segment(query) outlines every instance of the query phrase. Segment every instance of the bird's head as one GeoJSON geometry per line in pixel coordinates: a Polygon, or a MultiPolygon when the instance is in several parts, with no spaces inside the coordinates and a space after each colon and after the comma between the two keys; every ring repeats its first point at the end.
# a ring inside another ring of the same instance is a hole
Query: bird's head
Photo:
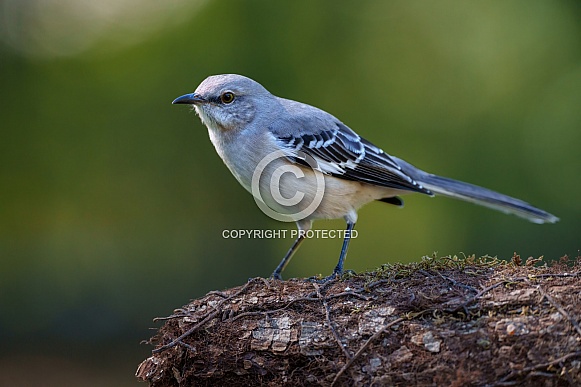
{"type": "Polygon", "coordinates": [[[224,131],[241,130],[253,121],[256,115],[261,99],[274,98],[263,86],[249,78],[239,75],[228,74],[211,76],[205,79],[197,88],[195,92],[178,97],[171,103],[176,104],[192,104],[204,124],[210,129],[224,131]]]}

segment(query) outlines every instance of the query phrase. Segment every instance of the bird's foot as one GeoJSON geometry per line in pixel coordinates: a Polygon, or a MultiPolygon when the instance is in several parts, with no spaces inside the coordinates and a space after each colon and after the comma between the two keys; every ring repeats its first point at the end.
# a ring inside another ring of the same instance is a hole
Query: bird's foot
{"type": "Polygon", "coordinates": [[[341,278],[342,273],[333,272],[332,274],[326,277],[321,278],[320,276],[315,276],[307,278],[308,281],[320,284],[326,284],[339,279],[341,278]]]}
{"type": "Polygon", "coordinates": [[[270,277],[269,279],[274,280],[278,280],[282,281],[283,279],[280,273],[274,272],[273,273],[270,277]]]}

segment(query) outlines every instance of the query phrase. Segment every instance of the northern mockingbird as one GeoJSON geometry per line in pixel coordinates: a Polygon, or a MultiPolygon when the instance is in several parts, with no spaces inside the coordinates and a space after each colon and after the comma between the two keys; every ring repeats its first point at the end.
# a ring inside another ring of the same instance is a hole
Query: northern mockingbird
{"type": "Polygon", "coordinates": [[[281,273],[305,237],[314,220],[344,218],[347,226],[340,256],[331,278],[341,275],[351,233],[357,220],[357,210],[366,203],[377,200],[402,207],[403,203],[399,195],[416,192],[432,196],[436,194],[463,200],[517,215],[535,223],[555,223],[558,218],[523,201],[480,187],[425,172],[398,158],[391,156],[360,136],[331,114],[309,105],[275,96],[254,80],[238,75],[228,74],[207,77],[198,87],[195,92],[178,97],[172,104],[191,104],[208,129],[210,138],[221,158],[241,185],[255,196],[260,207],[275,219],[296,221],[299,232],[297,238],[271,276],[281,280],[281,273]]]}

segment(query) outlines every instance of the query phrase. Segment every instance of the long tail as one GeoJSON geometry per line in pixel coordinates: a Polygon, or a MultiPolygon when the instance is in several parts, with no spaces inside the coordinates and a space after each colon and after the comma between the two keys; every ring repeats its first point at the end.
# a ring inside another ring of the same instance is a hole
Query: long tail
{"type": "Polygon", "coordinates": [[[403,171],[435,194],[441,195],[462,200],[480,205],[506,213],[513,214],[538,224],[545,223],[553,223],[558,222],[559,218],[545,211],[535,207],[523,201],[491,190],[467,183],[427,173],[400,159],[396,159],[403,171]]]}

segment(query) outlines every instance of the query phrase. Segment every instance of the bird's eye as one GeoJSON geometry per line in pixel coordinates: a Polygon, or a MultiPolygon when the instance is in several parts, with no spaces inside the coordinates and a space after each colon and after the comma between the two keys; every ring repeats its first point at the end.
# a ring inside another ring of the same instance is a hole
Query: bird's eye
{"type": "Polygon", "coordinates": [[[229,104],[233,102],[235,98],[235,95],[231,92],[224,92],[220,97],[222,102],[226,104],[229,104]]]}

